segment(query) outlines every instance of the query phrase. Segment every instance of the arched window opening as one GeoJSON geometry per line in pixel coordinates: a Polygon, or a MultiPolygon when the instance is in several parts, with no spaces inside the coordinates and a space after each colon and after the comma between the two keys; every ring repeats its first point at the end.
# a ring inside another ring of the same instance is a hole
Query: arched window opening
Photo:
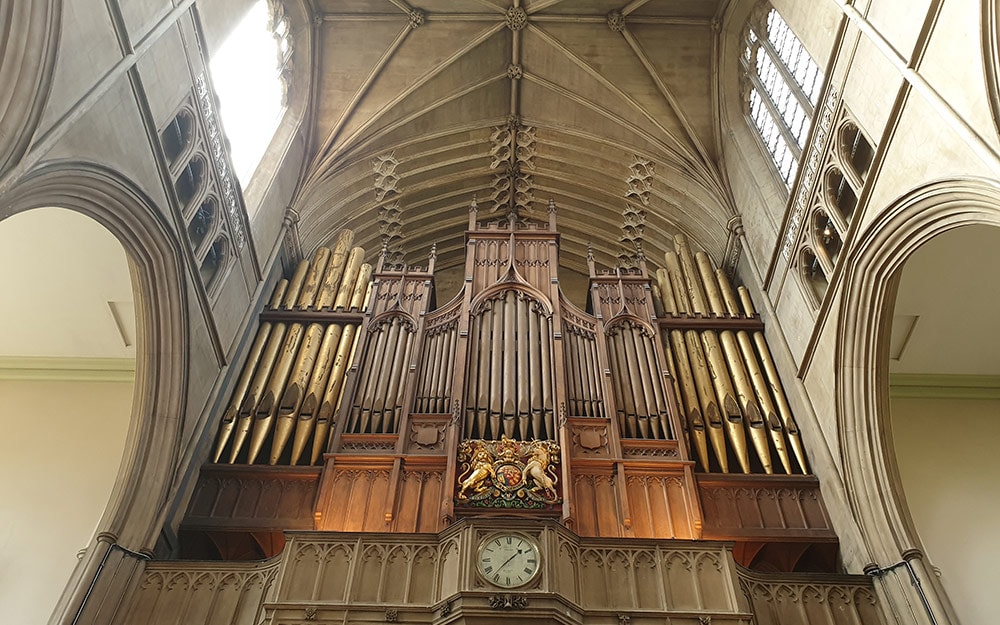
{"type": "Polygon", "coordinates": [[[799,159],[805,146],[824,75],[777,11],[763,5],[749,21],[745,37],[746,45],[742,59],[744,84],[748,116],[786,186],[790,187],[797,172],[799,159]]]}
{"type": "Polygon", "coordinates": [[[831,268],[837,263],[843,244],[840,234],[835,223],[831,217],[821,210],[817,210],[814,215],[813,226],[813,231],[815,239],[822,253],[826,258],[831,268]]]}
{"type": "Polygon", "coordinates": [[[847,122],[842,129],[840,135],[842,158],[850,167],[859,180],[863,181],[867,176],[874,159],[874,149],[857,126],[851,122],[847,122]]]}
{"type": "Polygon", "coordinates": [[[210,69],[213,83],[219,102],[219,112],[230,147],[230,153],[234,172],[245,187],[265,152],[285,110],[288,83],[292,66],[292,49],[289,24],[280,3],[257,0],[210,61],[210,69]]]}
{"type": "Polygon", "coordinates": [[[228,243],[225,237],[220,235],[215,240],[201,263],[200,270],[200,276],[207,291],[211,291],[214,287],[222,271],[226,264],[229,250],[228,243]]]}
{"type": "Polygon", "coordinates": [[[205,240],[207,236],[215,227],[217,214],[217,204],[214,198],[208,197],[201,204],[188,225],[188,233],[192,248],[197,251],[205,240]]]}
{"type": "Polygon", "coordinates": [[[181,156],[186,152],[192,141],[194,122],[190,112],[185,110],[178,113],[166,128],[161,132],[161,142],[168,165],[174,165],[181,156]]]}
{"type": "Polygon", "coordinates": [[[846,223],[850,222],[857,206],[858,198],[855,192],[841,171],[835,167],[828,173],[826,190],[827,196],[832,207],[835,208],[846,223]]]}
{"type": "Polygon", "coordinates": [[[175,189],[181,206],[184,207],[189,205],[200,193],[204,185],[206,169],[206,165],[204,159],[200,156],[194,156],[181,172],[175,182],[175,189]]]}
{"type": "Polygon", "coordinates": [[[823,268],[815,253],[810,248],[804,248],[801,254],[800,263],[803,278],[808,285],[815,299],[814,304],[818,305],[822,300],[829,285],[829,281],[823,268]]]}

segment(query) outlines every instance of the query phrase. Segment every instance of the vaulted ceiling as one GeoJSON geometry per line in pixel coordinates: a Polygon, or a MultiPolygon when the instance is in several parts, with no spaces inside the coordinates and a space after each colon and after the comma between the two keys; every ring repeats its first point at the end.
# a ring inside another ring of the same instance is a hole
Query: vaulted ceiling
{"type": "Polygon", "coordinates": [[[504,5],[498,0],[313,0],[314,22],[319,24],[315,49],[310,164],[295,201],[304,250],[327,244],[340,226],[355,228],[358,244],[377,251],[384,236],[412,262],[421,261],[436,242],[440,267],[460,265],[469,204],[476,197],[481,216],[494,212],[500,220],[515,206],[523,217],[543,218],[550,197],[558,206],[563,265],[583,271],[588,242],[605,264],[621,254],[633,253],[638,238],[647,257],[660,260],[669,236],[682,231],[719,259],[726,244],[726,222],[733,212],[731,196],[719,166],[719,134],[716,74],[718,25],[726,0],[533,0],[504,5]]]}

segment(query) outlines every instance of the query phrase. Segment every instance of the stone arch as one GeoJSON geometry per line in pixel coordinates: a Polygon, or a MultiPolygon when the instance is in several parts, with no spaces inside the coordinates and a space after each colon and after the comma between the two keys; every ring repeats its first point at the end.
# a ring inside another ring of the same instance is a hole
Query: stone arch
{"type": "Polygon", "coordinates": [[[51,88],[61,24],[61,3],[57,0],[39,0],[28,2],[21,0],[0,0],[0,15],[6,17],[0,31],[0,82],[5,86],[0,92],[0,173],[5,172],[16,164],[26,152],[40,119],[51,88]]]}
{"type": "Polygon", "coordinates": [[[132,415],[116,483],[97,528],[97,535],[90,543],[54,612],[68,615],[81,608],[89,583],[102,572],[102,565],[117,547],[145,553],[151,552],[165,518],[169,501],[178,486],[173,482],[181,448],[181,428],[186,399],[187,343],[188,333],[181,246],[152,201],[131,182],[101,166],[78,163],[52,163],[27,174],[0,199],[0,220],[30,209],[52,206],[75,211],[93,219],[113,234],[125,250],[135,286],[135,301],[137,350],[132,415]]]}
{"type": "MultiPolygon", "coordinates": [[[[905,558],[911,560],[931,598],[932,607],[939,619],[952,615],[949,603],[933,572],[921,559],[921,543],[905,502],[888,428],[890,415],[888,389],[888,344],[899,271],[914,252],[930,239],[951,229],[969,225],[990,225],[1000,227],[1000,182],[976,179],[936,181],[916,189],[898,199],[864,230],[846,262],[837,334],[836,375],[836,407],[842,466],[851,511],[861,530],[865,557],[880,567],[905,558]]],[[[918,598],[908,580],[900,579],[882,586],[894,601],[913,606],[915,618],[923,618],[918,598]]]]}

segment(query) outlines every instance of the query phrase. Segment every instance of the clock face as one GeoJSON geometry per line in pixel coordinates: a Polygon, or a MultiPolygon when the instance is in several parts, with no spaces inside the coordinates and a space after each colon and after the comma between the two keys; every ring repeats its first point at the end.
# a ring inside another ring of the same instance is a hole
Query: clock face
{"type": "Polygon", "coordinates": [[[531,581],[540,570],[540,559],[538,550],[533,541],[520,534],[495,534],[485,539],[480,546],[477,558],[477,569],[484,579],[496,586],[504,588],[513,588],[521,586],[531,581]]]}

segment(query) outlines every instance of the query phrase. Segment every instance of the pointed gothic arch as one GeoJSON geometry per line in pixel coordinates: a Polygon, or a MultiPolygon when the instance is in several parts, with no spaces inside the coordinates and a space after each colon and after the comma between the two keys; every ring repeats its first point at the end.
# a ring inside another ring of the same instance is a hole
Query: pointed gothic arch
{"type": "MultiPolygon", "coordinates": [[[[916,250],[937,235],[961,226],[982,225],[1000,227],[1000,184],[991,180],[968,179],[936,181],[911,191],[883,212],[862,234],[846,263],[835,359],[837,416],[841,464],[852,514],[859,526],[866,553],[858,557],[870,559],[870,566],[884,566],[903,559],[910,561],[929,594],[932,610],[940,618],[952,615],[947,596],[928,563],[922,559],[922,545],[905,499],[889,431],[888,350],[893,308],[901,269],[916,250]]],[[[883,588],[899,604],[921,605],[908,579],[887,580],[883,588]]]]}
{"type": "Polygon", "coordinates": [[[152,201],[132,182],[101,166],[82,163],[54,163],[42,167],[24,177],[0,200],[0,220],[24,211],[51,206],[75,211],[95,220],[115,236],[126,252],[135,287],[137,353],[132,411],[123,456],[114,488],[95,533],[56,607],[53,618],[83,610],[93,581],[107,568],[105,575],[128,577],[137,566],[105,567],[111,556],[125,558],[123,549],[151,554],[167,513],[167,505],[178,485],[174,483],[182,445],[181,434],[186,398],[188,324],[181,245],[152,201]]]}

